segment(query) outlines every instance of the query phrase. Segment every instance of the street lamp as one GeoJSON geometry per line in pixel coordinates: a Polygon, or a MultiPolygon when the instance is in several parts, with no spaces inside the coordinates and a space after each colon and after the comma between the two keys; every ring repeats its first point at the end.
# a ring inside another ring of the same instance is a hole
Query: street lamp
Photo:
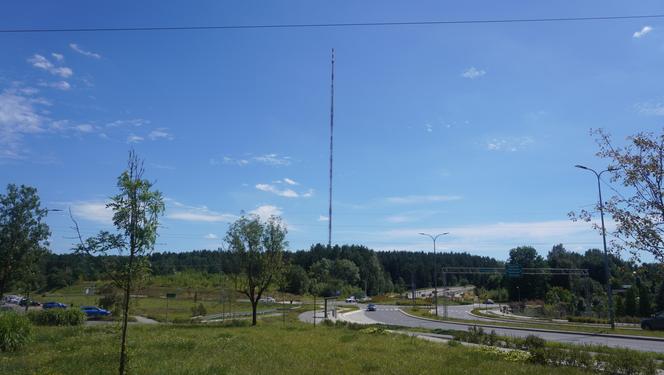
{"type": "Polygon", "coordinates": [[[434,297],[435,311],[435,315],[438,316],[438,294],[437,290],[436,259],[436,241],[438,237],[449,234],[448,232],[441,233],[434,236],[430,234],[420,232],[419,234],[431,238],[433,242],[433,255],[434,255],[433,259],[434,275],[433,273],[434,279],[434,297]]]}
{"type": "Polygon", "coordinates": [[[609,318],[611,329],[615,329],[612,292],[609,267],[608,262],[608,255],[606,243],[606,233],[603,210],[603,203],[601,189],[601,175],[606,172],[611,172],[617,170],[614,168],[609,168],[598,173],[598,172],[593,169],[580,165],[575,165],[575,167],[590,171],[596,175],[599,197],[599,206],[601,219],[603,243],[604,257],[604,267],[608,300],[609,318]]]}

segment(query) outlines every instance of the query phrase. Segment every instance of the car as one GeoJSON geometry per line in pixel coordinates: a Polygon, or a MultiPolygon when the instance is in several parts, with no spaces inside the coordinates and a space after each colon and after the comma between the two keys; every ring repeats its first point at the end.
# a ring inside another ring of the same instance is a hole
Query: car
{"type": "Polygon", "coordinates": [[[37,307],[42,305],[38,302],[28,299],[24,298],[20,300],[19,305],[20,306],[28,306],[37,307]]]}
{"type": "Polygon", "coordinates": [[[495,304],[495,302],[491,299],[487,299],[485,302],[485,304],[495,304]]]}
{"type": "Polygon", "coordinates": [[[269,304],[276,303],[276,299],[274,297],[268,296],[269,297],[262,298],[261,297],[260,302],[267,303],[269,304]]]}
{"type": "Polygon", "coordinates": [[[642,319],[641,323],[641,328],[645,330],[664,330],[664,311],[661,311],[653,315],[651,318],[642,319]]]}
{"type": "Polygon", "coordinates": [[[45,302],[42,306],[43,309],[60,308],[65,309],[67,308],[67,305],[63,303],[57,302],[47,302],[46,304],[45,302]]]}
{"type": "Polygon", "coordinates": [[[347,298],[346,298],[345,302],[348,303],[353,303],[357,302],[357,298],[356,300],[355,296],[351,296],[347,298]]]}
{"type": "Polygon", "coordinates": [[[104,309],[98,307],[92,306],[84,306],[80,308],[83,313],[88,317],[90,318],[99,317],[110,316],[111,314],[110,312],[104,309]]]}
{"type": "Polygon", "coordinates": [[[367,311],[376,311],[377,309],[375,304],[371,304],[367,305],[367,311]]]}

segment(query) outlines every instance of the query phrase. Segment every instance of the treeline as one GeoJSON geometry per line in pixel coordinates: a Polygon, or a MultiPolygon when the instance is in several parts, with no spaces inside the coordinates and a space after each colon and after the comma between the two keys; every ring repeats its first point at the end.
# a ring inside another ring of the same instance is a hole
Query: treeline
{"type": "MultiPolygon", "coordinates": [[[[462,253],[437,253],[434,259],[433,253],[401,251],[377,252],[363,246],[349,245],[328,247],[317,243],[309,249],[284,253],[288,267],[278,287],[294,294],[313,293],[326,296],[337,294],[375,295],[390,292],[400,293],[413,288],[433,287],[434,262],[438,267],[465,267],[502,268],[506,263],[493,258],[462,253]]],[[[591,310],[600,312],[606,309],[603,252],[593,248],[582,254],[566,250],[562,245],[555,245],[544,258],[533,247],[519,247],[511,250],[507,262],[518,264],[525,268],[580,268],[588,270],[589,278],[565,275],[543,276],[525,275],[519,278],[510,278],[500,274],[471,274],[465,275],[437,273],[437,285],[475,285],[483,296],[504,300],[540,300],[564,306],[568,313],[574,314],[591,310]]],[[[611,255],[609,260],[612,286],[616,293],[616,313],[626,315],[644,315],[656,309],[664,308],[664,271],[659,264],[636,264],[611,255]]],[[[154,253],[148,257],[153,275],[169,275],[184,271],[194,271],[210,274],[232,274],[238,271],[233,255],[227,251],[197,250],[199,251],[154,253]]],[[[70,285],[79,280],[96,280],[103,277],[104,258],[69,254],[49,254],[44,258],[42,266],[43,289],[56,289],[70,285]]]]}

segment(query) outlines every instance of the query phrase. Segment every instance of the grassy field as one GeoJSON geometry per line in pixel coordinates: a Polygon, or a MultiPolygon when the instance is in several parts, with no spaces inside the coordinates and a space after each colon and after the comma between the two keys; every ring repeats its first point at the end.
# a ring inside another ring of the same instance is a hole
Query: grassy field
{"type": "MultiPolygon", "coordinates": [[[[583,374],[580,370],[569,368],[552,368],[501,359],[494,354],[463,347],[453,347],[399,335],[365,333],[352,329],[321,326],[316,327],[294,322],[291,314],[285,326],[278,318],[264,318],[257,327],[230,327],[194,325],[131,326],[129,334],[130,370],[137,374],[332,374],[376,373],[387,374],[545,374],[583,374]]],[[[111,374],[116,372],[117,361],[118,333],[116,324],[99,327],[72,328],[52,327],[37,327],[35,341],[26,349],[18,353],[0,354],[0,374],[111,374]]]]}
{"type": "Polygon", "coordinates": [[[413,315],[433,319],[481,325],[488,325],[513,328],[529,328],[555,330],[596,334],[613,334],[664,338],[664,331],[653,331],[628,329],[617,327],[614,331],[607,327],[592,327],[594,326],[582,327],[579,323],[571,324],[540,324],[533,322],[527,322],[527,321],[515,323],[494,321],[489,322],[478,320],[471,320],[448,318],[437,317],[426,310],[418,309],[407,309],[406,312],[413,315]]]}
{"type": "MultiPolygon", "coordinates": [[[[233,302],[227,297],[225,303],[221,303],[218,288],[211,287],[183,288],[177,288],[153,282],[152,285],[143,288],[134,292],[131,305],[131,314],[148,317],[162,322],[169,321],[183,321],[192,318],[192,308],[202,303],[208,314],[225,313],[231,312],[235,313],[252,311],[250,303],[242,300],[242,296],[236,294],[232,296],[233,302]],[[167,309],[166,293],[176,293],[176,299],[169,299],[167,309]]],[[[88,305],[97,306],[100,295],[85,295],[83,292],[85,288],[90,287],[100,288],[103,282],[87,282],[33,297],[40,302],[56,301],[75,306],[83,306],[88,305]]],[[[277,309],[280,304],[265,304],[261,303],[258,307],[259,311],[277,309]]]]}

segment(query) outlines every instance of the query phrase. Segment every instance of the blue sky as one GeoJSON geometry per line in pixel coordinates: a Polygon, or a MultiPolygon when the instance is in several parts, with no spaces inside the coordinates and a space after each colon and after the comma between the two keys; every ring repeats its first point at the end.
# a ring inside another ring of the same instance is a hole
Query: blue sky
{"type": "MultiPolygon", "coordinates": [[[[664,19],[622,21],[347,28],[90,33],[0,34],[0,182],[35,185],[48,208],[72,209],[86,236],[109,226],[110,214],[103,207],[105,199],[115,192],[115,179],[124,167],[130,147],[146,160],[147,175],[167,197],[167,209],[157,249],[175,251],[218,247],[230,221],[243,212],[282,215],[289,227],[290,249],[301,249],[326,240],[330,49],[336,48],[335,169],[333,242],[361,244],[377,249],[430,250],[430,243],[417,232],[451,232],[438,245],[442,249],[506,258],[510,247],[532,245],[545,254],[557,242],[579,252],[602,243],[587,223],[571,223],[566,213],[590,206],[597,200],[593,176],[572,167],[578,163],[601,168],[589,129],[603,127],[618,140],[639,131],[660,131],[664,114],[662,63],[664,59],[664,19]]],[[[114,2],[110,3],[27,1],[5,5],[0,18],[1,28],[47,28],[352,22],[588,16],[664,13],[657,1],[633,3],[617,1],[535,3],[531,2],[341,2],[287,1],[269,4],[248,2],[114,2]]],[[[55,212],[49,216],[54,252],[68,252],[74,240],[67,214],[55,212]]]]}

